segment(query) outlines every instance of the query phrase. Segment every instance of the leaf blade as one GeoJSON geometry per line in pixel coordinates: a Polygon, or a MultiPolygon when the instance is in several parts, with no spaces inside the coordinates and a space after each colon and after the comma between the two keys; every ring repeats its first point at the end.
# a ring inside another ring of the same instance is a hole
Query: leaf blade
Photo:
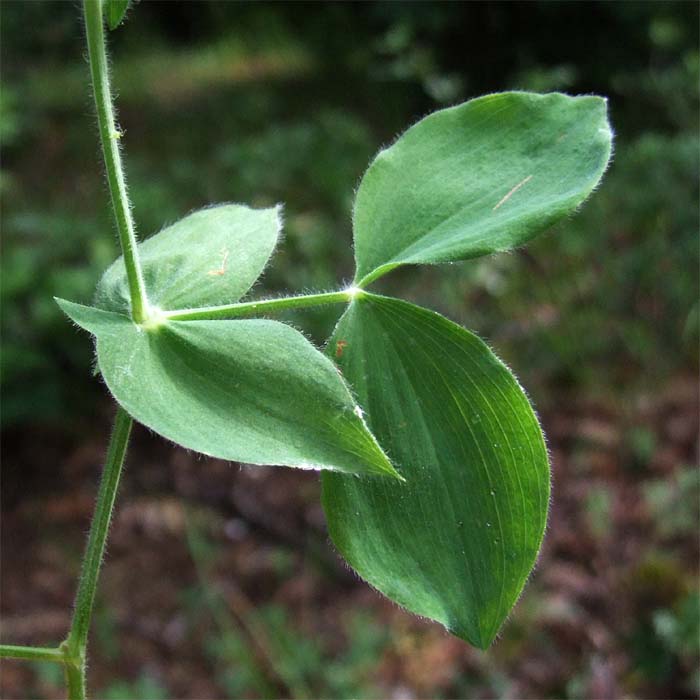
{"type": "Polygon", "coordinates": [[[548,461],[542,435],[529,403],[511,373],[478,338],[438,315],[402,301],[365,294],[354,303],[339,323],[330,348],[342,339],[343,351],[338,361],[366,411],[371,429],[406,478],[406,484],[386,485],[324,473],[322,498],[332,541],[357,572],[385,595],[409,610],[442,623],[455,634],[484,649],[490,643],[520,593],[539,550],[545,526],[549,491],[548,461]]]}
{"type": "Polygon", "coordinates": [[[331,362],[292,327],[265,319],[226,321],[182,321],[166,323],[147,331],[124,315],[58,300],[62,309],[76,323],[95,335],[99,368],[112,395],[130,415],[165,438],[209,456],[253,464],[281,464],[300,468],[335,469],[351,473],[398,476],[365,424],[348,388],[331,362]]]}
{"type": "Polygon", "coordinates": [[[357,268],[356,281],[361,287],[401,264],[436,263],[468,259],[521,245],[579,206],[599,182],[610,158],[612,138],[605,99],[594,97],[571,97],[557,93],[546,95],[512,92],[485,96],[432,114],[406,131],[392,146],[380,152],[366,172],[359,187],[354,207],[354,232],[357,268]]]}
{"type": "MultiPolygon", "coordinates": [[[[228,204],[209,207],[192,213],[139,244],[138,248],[150,304],[165,310],[171,310],[236,302],[246,293],[261,274],[276,246],[281,228],[281,207],[256,210],[243,205],[228,204]]],[[[96,306],[121,313],[129,313],[129,295],[123,258],[119,257],[105,272],[98,285],[95,300],[96,306]]]]}
{"type": "Polygon", "coordinates": [[[107,22],[110,30],[115,30],[122,22],[129,6],[130,0],[106,0],[106,10],[107,22]]]}

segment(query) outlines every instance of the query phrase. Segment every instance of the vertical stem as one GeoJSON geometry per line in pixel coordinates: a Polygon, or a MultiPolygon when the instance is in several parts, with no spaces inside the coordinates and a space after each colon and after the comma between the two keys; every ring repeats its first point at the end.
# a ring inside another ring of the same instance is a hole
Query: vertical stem
{"type": "Polygon", "coordinates": [[[86,700],[86,683],[85,672],[86,670],[84,662],[80,663],[79,662],[71,663],[67,662],[64,668],[64,674],[69,700],[86,700]]]}
{"type": "Polygon", "coordinates": [[[64,646],[66,657],[66,672],[71,700],[82,700],[85,696],[85,680],[86,646],[98,578],[115,500],[133,420],[122,408],[118,407],[105,465],[97,497],[96,507],[82,564],[71,627],[64,646]]]}
{"type": "MultiPolygon", "coordinates": [[[[104,30],[103,0],[82,0],[89,59],[98,124],[108,183],[130,291],[132,319],[137,323],[146,321],[148,313],[148,303],[138,255],[137,243],[118,142],[121,135],[115,122],[110,86],[104,30]]],[[[64,657],[66,680],[70,700],[83,700],[86,696],[86,647],[97,583],[117,491],[132,425],[132,419],[122,408],[118,407],[82,565],[71,625],[67,638],[61,647],[64,657]]]]}
{"type": "Polygon", "coordinates": [[[103,0],[83,0],[83,6],[90,67],[100,135],[108,183],[124,259],[130,292],[132,317],[137,324],[147,319],[148,306],[144,282],[138,257],[137,242],[126,185],[119,146],[119,140],[121,133],[116,126],[111,94],[104,29],[103,8],[103,0]]]}

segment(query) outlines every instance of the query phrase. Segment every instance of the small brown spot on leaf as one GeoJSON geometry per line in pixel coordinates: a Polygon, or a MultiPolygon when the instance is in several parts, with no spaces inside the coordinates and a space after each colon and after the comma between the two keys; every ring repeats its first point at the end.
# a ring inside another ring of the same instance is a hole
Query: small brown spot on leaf
{"type": "Polygon", "coordinates": [[[347,341],[343,340],[339,340],[337,341],[336,342],[336,347],[335,354],[336,358],[338,358],[342,357],[344,349],[348,345],[347,341]]]}

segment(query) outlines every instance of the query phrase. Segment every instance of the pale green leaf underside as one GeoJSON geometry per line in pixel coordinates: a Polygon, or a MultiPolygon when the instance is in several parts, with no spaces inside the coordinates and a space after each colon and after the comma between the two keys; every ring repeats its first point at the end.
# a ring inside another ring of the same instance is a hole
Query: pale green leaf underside
{"type": "Polygon", "coordinates": [[[608,123],[606,101],[596,96],[572,97],[557,93],[544,95],[513,92],[486,96],[430,115],[409,129],[392,146],[380,152],[363,177],[354,207],[354,235],[357,266],[356,281],[367,283],[400,264],[457,261],[519,246],[577,207],[589,195],[602,176],[610,156],[612,134],[608,123]]]}
{"type": "Polygon", "coordinates": [[[218,458],[256,464],[284,465],[312,469],[328,469],[361,474],[397,475],[369,431],[347,387],[333,363],[311,345],[302,334],[285,324],[264,319],[225,321],[175,321],[146,330],[124,315],[57,299],[65,314],[96,337],[98,368],[115,399],[132,417],[161,435],[185,447],[218,458]]]}
{"type": "Polygon", "coordinates": [[[125,15],[129,5],[129,0],[106,0],[106,8],[105,8],[108,26],[112,30],[116,29],[122,21],[125,15]]]}
{"type": "MultiPolygon", "coordinates": [[[[191,214],[139,244],[138,248],[150,305],[166,310],[182,309],[236,302],[247,292],[261,274],[276,245],[281,228],[281,207],[255,210],[243,205],[228,204],[210,207],[191,214]]],[[[121,256],[104,274],[98,285],[95,302],[99,308],[129,314],[129,291],[123,259],[121,256]]]]}
{"type": "Polygon", "coordinates": [[[332,540],[358,574],[384,594],[414,613],[439,621],[456,635],[483,649],[488,646],[516,601],[538,554],[546,522],[549,494],[549,468],[543,436],[529,402],[512,374],[479,338],[437,314],[399,300],[367,295],[353,302],[337,327],[328,349],[335,354],[336,343],[343,343],[338,363],[365,410],[370,428],[406,480],[404,484],[323,474],[323,503],[332,540]]]}

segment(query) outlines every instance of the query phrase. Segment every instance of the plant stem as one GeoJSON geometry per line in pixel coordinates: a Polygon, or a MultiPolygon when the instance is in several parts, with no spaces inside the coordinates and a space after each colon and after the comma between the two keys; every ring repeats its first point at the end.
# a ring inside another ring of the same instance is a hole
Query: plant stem
{"type": "Polygon", "coordinates": [[[42,661],[51,661],[61,663],[65,663],[65,656],[63,652],[60,648],[50,648],[10,645],[0,645],[0,658],[9,658],[42,661]]]}
{"type": "Polygon", "coordinates": [[[353,282],[354,285],[359,288],[363,288],[385,275],[400,265],[400,263],[387,263],[377,268],[358,281],[353,282]]]}
{"type": "Polygon", "coordinates": [[[83,5],[89,60],[100,135],[108,183],[130,290],[132,318],[137,323],[142,323],[148,317],[148,305],[143,277],[139,261],[135,231],[126,185],[119,146],[120,132],[116,125],[111,94],[104,29],[103,8],[103,0],[83,0],[83,5]]]}
{"type": "Polygon", "coordinates": [[[226,319],[245,317],[277,310],[312,307],[316,306],[340,303],[347,303],[364,292],[356,288],[350,288],[342,291],[271,299],[249,302],[236,303],[228,305],[195,308],[162,312],[165,318],[171,320],[203,320],[226,319]]]}
{"type": "Polygon", "coordinates": [[[86,646],[98,578],[103,556],[115,499],[133,420],[122,408],[118,407],[99,490],[87,545],[81,567],[80,578],[70,630],[67,638],[63,645],[71,700],[82,700],[85,696],[85,678],[86,646]]]}
{"type": "Polygon", "coordinates": [[[74,663],[67,663],[64,668],[65,673],[65,677],[69,700],[85,700],[86,696],[85,664],[80,662],[74,663]]]}

